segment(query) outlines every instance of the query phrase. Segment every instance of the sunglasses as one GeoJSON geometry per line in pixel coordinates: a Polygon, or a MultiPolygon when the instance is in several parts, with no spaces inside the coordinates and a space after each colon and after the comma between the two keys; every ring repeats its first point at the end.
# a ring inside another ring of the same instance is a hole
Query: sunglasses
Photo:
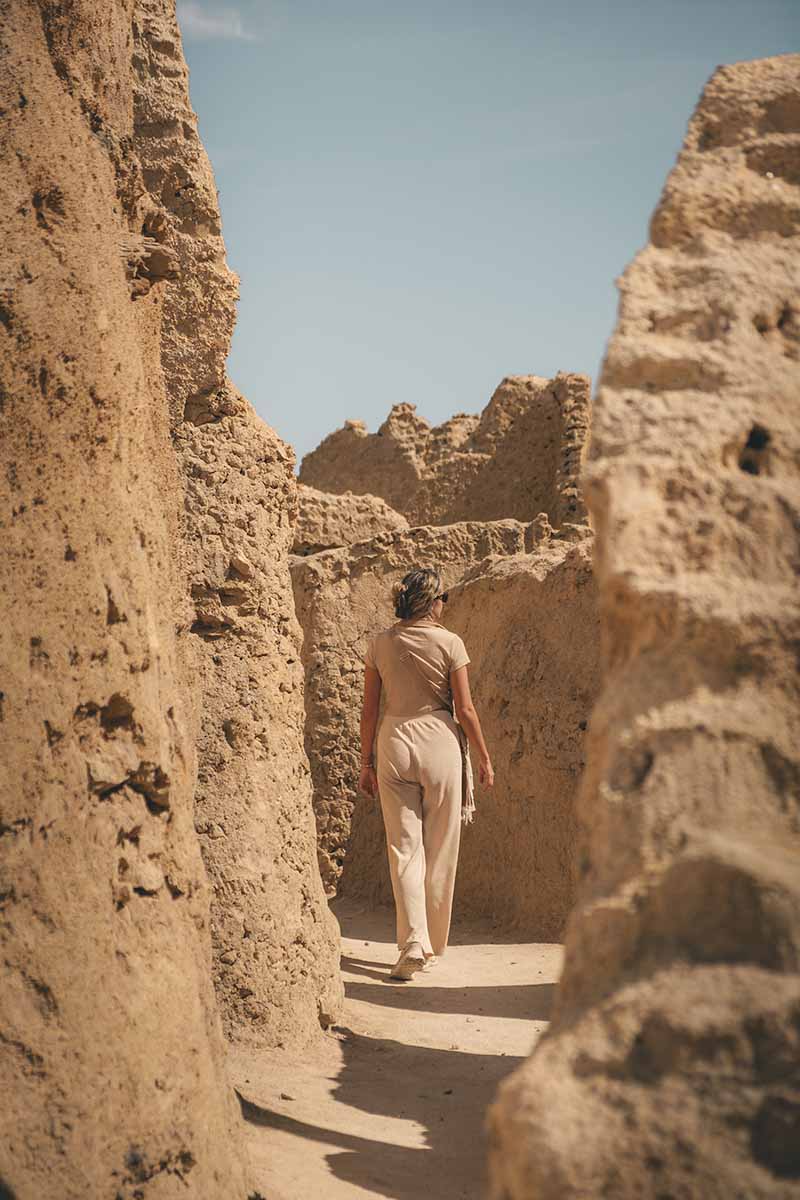
{"type": "Polygon", "coordinates": [[[441,594],[436,598],[444,604],[448,603],[449,596],[449,592],[445,592],[441,594]]]}

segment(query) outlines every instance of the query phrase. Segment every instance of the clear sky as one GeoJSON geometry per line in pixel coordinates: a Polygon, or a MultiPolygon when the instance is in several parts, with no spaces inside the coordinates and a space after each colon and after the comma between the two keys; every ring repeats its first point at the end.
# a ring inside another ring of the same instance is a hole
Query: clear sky
{"type": "Polygon", "coordinates": [[[647,238],[647,223],[701,90],[717,64],[800,50],[800,0],[281,0],[177,0],[193,102],[219,190],[229,263],[241,278],[241,294],[229,368],[234,383],[301,456],[351,416],[376,429],[394,402],[411,401],[434,424],[459,411],[480,411],[504,374],[552,375],[560,369],[596,374],[617,312],[614,280],[647,238]]]}

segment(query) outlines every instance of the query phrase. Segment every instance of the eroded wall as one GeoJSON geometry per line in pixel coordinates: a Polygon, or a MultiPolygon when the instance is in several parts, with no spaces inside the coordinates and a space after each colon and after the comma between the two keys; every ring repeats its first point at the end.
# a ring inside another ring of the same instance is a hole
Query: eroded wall
{"type": "Polygon", "coordinates": [[[0,799],[0,899],[3,946],[0,1192],[41,1197],[243,1197],[247,1191],[233,1098],[223,1069],[223,1037],[212,972],[229,1036],[265,1047],[308,1039],[335,1016],[341,999],[335,922],[328,915],[316,865],[308,767],[302,744],[302,672],[287,558],[297,506],[292,454],[224,377],[238,284],[225,263],[216,191],[188,99],[186,68],[171,0],[137,0],[108,8],[86,1],[65,6],[8,3],[4,8],[2,188],[5,255],[0,291],[3,535],[9,568],[5,573],[0,731],[7,774],[0,799]]]}
{"type": "Polygon", "coordinates": [[[300,654],[301,634],[294,611],[288,560],[297,508],[293,453],[226,379],[225,364],[234,325],[238,281],[226,264],[216,187],[189,100],[187,72],[172,8],[161,0],[138,0],[134,30],[134,145],[141,160],[152,214],[150,219],[175,261],[174,278],[166,289],[161,358],[170,401],[173,441],[185,487],[178,552],[190,603],[189,616],[179,629],[181,652],[192,674],[199,765],[194,822],[213,887],[211,918],[215,981],[228,1037],[261,1046],[307,1042],[337,1015],[343,997],[338,967],[338,928],[326,905],[317,867],[309,769],[303,746],[303,676],[300,654]]]}
{"type": "Polygon", "coordinates": [[[245,1196],[233,1103],[222,1065],[223,1039],[211,982],[208,885],[193,827],[194,743],[174,620],[184,607],[175,556],[182,485],[169,443],[167,401],[158,357],[167,258],[151,258],[152,279],[136,284],[121,248],[147,217],[131,142],[131,5],[76,4],[60,8],[13,1],[3,7],[2,146],[3,273],[0,282],[0,391],[3,571],[0,836],[0,898],[3,959],[0,992],[0,1189],[4,1194],[53,1200],[76,1197],[245,1196]]]}
{"type": "Polygon", "coordinates": [[[504,928],[532,941],[560,941],[575,897],[577,828],[575,805],[584,758],[586,722],[599,687],[599,626],[589,531],[573,525],[560,534],[545,533],[529,553],[489,563],[456,589],[448,606],[447,625],[462,636],[471,656],[470,680],[497,775],[492,790],[478,789],[476,821],[463,829],[456,894],[457,911],[490,917],[504,928]]]}
{"type": "Polygon", "coordinates": [[[479,417],[461,413],[436,428],[416,414],[415,404],[396,404],[377,434],[369,434],[361,421],[348,421],[302,460],[300,482],[326,492],[369,492],[384,499],[413,525],[442,525],[462,521],[529,520],[544,511],[554,526],[586,519],[576,483],[590,413],[590,380],[584,375],[560,373],[550,380],[534,376],[511,376],[503,380],[479,417]]]}
{"type": "Polygon", "coordinates": [[[532,1057],[502,1088],[491,1115],[492,1196],[499,1200],[655,1195],[789,1199],[800,1190],[800,832],[798,804],[800,730],[797,664],[800,501],[797,397],[800,384],[800,55],[720,67],[707,86],[651,223],[650,242],[623,275],[619,316],[597,394],[585,488],[597,535],[596,563],[603,628],[603,691],[591,719],[587,769],[582,794],[581,891],[568,928],[565,965],[551,1026],[532,1057]]]}
{"type": "Polygon", "coordinates": [[[346,546],[371,539],[384,532],[409,528],[408,521],[378,496],[348,492],[337,494],[327,493],[300,483],[297,498],[297,519],[294,526],[292,552],[301,555],[313,554],[322,550],[346,546]]]}

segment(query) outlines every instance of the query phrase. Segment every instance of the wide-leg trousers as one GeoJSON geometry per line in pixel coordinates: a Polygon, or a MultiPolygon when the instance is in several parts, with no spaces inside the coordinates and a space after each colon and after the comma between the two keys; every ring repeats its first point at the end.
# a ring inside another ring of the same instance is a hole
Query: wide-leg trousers
{"type": "Polygon", "coordinates": [[[449,711],[442,709],[408,718],[384,715],[378,735],[377,752],[377,773],[397,919],[397,944],[401,950],[414,941],[421,944],[425,953],[441,955],[447,947],[461,831],[461,751],[455,722],[449,711]]]}

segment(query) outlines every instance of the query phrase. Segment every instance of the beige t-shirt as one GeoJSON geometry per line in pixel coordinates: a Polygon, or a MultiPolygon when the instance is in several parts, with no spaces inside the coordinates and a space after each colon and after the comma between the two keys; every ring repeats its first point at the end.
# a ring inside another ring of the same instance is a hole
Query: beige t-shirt
{"type": "Polygon", "coordinates": [[[471,662],[460,636],[438,623],[424,621],[407,623],[400,621],[377,635],[370,642],[364,659],[365,665],[376,669],[380,674],[385,694],[385,714],[393,716],[408,717],[442,708],[452,709],[452,696],[449,677],[451,672],[471,662]]]}

